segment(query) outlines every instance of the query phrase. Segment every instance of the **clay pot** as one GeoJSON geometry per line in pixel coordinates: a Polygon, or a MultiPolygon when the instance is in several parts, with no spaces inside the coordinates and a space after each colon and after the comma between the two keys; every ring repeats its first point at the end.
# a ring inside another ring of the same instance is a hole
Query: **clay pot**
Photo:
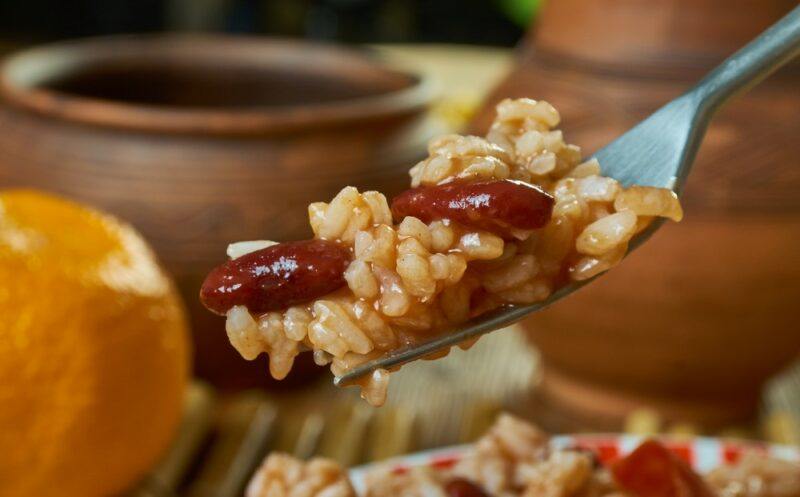
{"type": "Polygon", "coordinates": [[[164,264],[176,277],[190,312],[194,328],[198,374],[221,384],[249,384],[267,376],[264,362],[246,364],[227,343],[222,320],[201,309],[196,295],[207,270],[225,259],[225,247],[230,241],[253,239],[291,240],[308,237],[307,203],[330,199],[345,184],[392,193],[407,183],[407,165],[424,155],[425,143],[430,134],[422,114],[433,95],[427,83],[414,76],[387,70],[364,54],[327,45],[269,39],[198,36],[141,36],[92,39],[57,44],[24,51],[8,58],[0,73],[0,185],[42,188],[100,207],[133,223],[154,246],[164,264]]]}
{"type": "MultiPolygon", "coordinates": [[[[640,407],[657,408],[667,420],[687,421],[711,426],[746,420],[755,413],[763,383],[797,357],[800,346],[797,306],[800,296],[800,177],[797,166],[800,155],[800,72],[796,66],[781,71],[749,94],[729,104],[713,121],[683,196],[686,218],[681,224],[670,224],[611,272],[578,293],[526,322],[529,335],[542,353],[543,373],[536,404],[555,428],[617,429],[625,415],[640,407]]],[[[739,0],[734,7],[729,0],[560,0],[547,3],[536,34],[528,37],[516,68],[494,93],[474,127],[484,129],[499,98],[525,96],[548,100],[561,110],[566,139],[592,152],[689,87],[704,73],[796,5],[794,0],[739,0]]]]}

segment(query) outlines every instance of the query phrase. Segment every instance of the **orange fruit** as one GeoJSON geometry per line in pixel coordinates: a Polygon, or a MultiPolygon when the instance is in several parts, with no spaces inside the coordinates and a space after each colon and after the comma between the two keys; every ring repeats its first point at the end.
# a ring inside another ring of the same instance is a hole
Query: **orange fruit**
{"type": "Polygon", "coordinates": [[[185,316],[176,292],[143,239],[134,229],[110,216],[53,196],[29,190],[0,191],[0,495],[19,497],[98,497],[119,493],[132,485],[156,463],[175,433],[182,411],[182,397],[188,381],[190,354],[185,316]]]}

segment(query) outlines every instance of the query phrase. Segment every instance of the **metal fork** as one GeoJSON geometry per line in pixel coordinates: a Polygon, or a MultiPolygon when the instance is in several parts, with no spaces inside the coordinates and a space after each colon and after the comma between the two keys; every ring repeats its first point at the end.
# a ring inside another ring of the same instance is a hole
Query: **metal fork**
{"type": "MultiPolygon", "coordinates": [[[[595,154],[607,176],[613,177],[626,186],[635,184],[670,188],[679,194],[687,177],[710,120],[718,108],[733,96],[750,89],[800,53],[800,7],[795,7],[791,12],[721,64],[690,90],[661,108],[652,115],[595,154]]],[[[445,332],[429,341],[387,355],[354,368],[333,380],[337,386],[347,385],[379,368],[390,369],[509,325],[560,300],[593,280],[593,278],[563,287],[542,302],[530,305],[506,307],[480,316],[466,323],[460,328],[445,332]]],[[[644,242],[663,224],[663,220],[654,223],[631,242],[630,251],[644,242]]]]}

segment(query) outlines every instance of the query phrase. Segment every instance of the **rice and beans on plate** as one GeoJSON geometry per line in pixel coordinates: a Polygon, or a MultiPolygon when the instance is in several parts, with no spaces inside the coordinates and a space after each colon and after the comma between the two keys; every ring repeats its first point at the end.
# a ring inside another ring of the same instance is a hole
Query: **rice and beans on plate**
{"type": "Polygon", "coordinates": [[[602,464],[595,453],[581,448],[556,448],[547,435],[532,425],[509,415],[501,415],[492,428],[450,465],[397,466],[391,462],[368,467],[357,492],[345,469],[330,460],[316,459],[304,462],[284,454],[270,454],[254,475],[246,491],[246,497],[408,497],[800,497],[800,463],[771,456],[763,451],[746,451],[734,462],[722,465],[702,476],[694,471],[690,465],[657,440],[646,440],[624,457],[602,464]]]}
{"type": "MultiPolygon", "coordinates": [[[[329,202],[315,202],[308,207],[314,239],[294,242],[249,241],[228,246],[229,261],[211,271],[201,288],[201,300],[211,311],[227,316],[226,330],[231,343],[245,359],[252,360],[263,352],[269,355],[270,374],[277,379],[285,378],[299,352],[311,350],[318,365],[329,365],[334,375],[384,354],[428,339],[489,310],[502,306],[540,302],[563,285],[595,276],[622,261],[631,239],[658,216],[680,221],[683,214],[678,198],[671,190],[640,186],[622,187],[615,179],[603,176],[597,160],[582,160],[580,147],[564,142],[556,109],[544,100],[506,100],[497,105],[497,115],[486,137],[447,135],[430,142],[428,157],[410,169],[411,188],[389,201],[382,193],[345,187],[329,202]]],[[[374,406],[385,402],[389,371],[378,370],[362,382],[362,396],[374,406]]]]}

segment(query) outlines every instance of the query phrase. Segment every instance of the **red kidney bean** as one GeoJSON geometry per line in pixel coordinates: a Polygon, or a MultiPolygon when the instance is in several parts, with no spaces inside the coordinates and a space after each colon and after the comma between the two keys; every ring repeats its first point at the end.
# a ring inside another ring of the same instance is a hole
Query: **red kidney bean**
{"type": "Polygon", "coordinates": [[[554,201],[553,197],[538,187],[523,182],[508,180],[469,183],[457,182],[433,186],[415,188],[405,191],[393,199],[391,208],[394,216],[398,221],[407,216],[414,216],[427,223],[440,219],[449,219],[471,228],[486,230],[505,236],[510,235],[511,228],[526,230],[542,228],[549,222],[552,212],[554,201]]]}
{"type": "Polygon", "coordinates": [[[454,478],[445,484],[445,492],[448,497],[488,497],[488,494],[479,486],[463,478],[454,478]]]}
{"type": "Polygon", "coordinates": [[[205,307],[218,314],[225,314],[232,306],[243,305],[256,314],[277,310],[309,301],[327,294],[343,286],[345,282],[343,274],[351,258],[350,250],[335,242],[315,239],[277,244],[245,255],[222,264],[211,271],[201,287],[200,298],[205,307]]]}

